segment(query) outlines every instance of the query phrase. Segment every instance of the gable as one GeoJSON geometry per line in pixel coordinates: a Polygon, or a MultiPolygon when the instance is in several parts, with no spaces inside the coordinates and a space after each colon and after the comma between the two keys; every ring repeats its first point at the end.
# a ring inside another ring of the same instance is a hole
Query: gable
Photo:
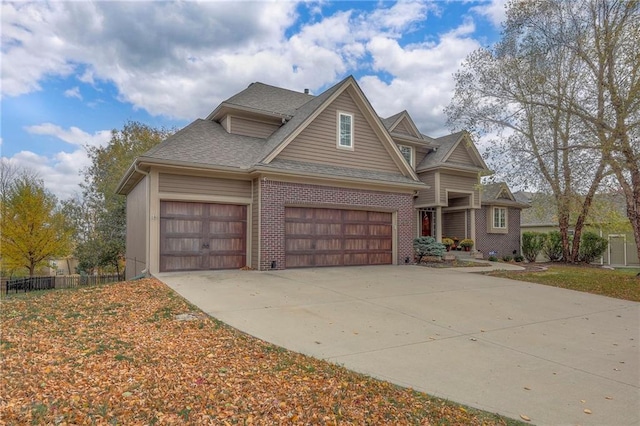
{"type": "Polygon", "coordinates": [[[264,120],[258,120],[235,116],[227,116],[224,122],[226,125],[225,129],[230,133],[259,138],[267,138],[280,127],[280,123],[275,123],[264,120]]]}
{"type": "Polygon", "coordinates": [[[446,162],[460,164],[476,166],[476,164],[466,147],[466,143],[464,140],[459,143],[451,153],[448,158],[446,162]]]}
{"type": "Polygon", "coordinates": [[[497,199],[503,199],[510,200],[514,200],[514,199],[509,192],[504,186],[499,192],[496,198],[497,199]]]}
{"type": "Polygon", "coordinates": [[[358,105],[354,99],[351,87],[343,92],[334,100],[310,123],[277,155],[278,159],[365,169],[388,172],[401,172],[382,141],[378,136],[367,119],[367,115],[358,105]],[[339,112],[353,114],[353,150],[339,149],[337,145],[337,121],[339,112]]]}
{"type": "Polygon", "coordinates": [[[421,136],[416,133],[406,117],[405,117],[393,128],[393,132],[402,134],[418,138],[421,136]]]}

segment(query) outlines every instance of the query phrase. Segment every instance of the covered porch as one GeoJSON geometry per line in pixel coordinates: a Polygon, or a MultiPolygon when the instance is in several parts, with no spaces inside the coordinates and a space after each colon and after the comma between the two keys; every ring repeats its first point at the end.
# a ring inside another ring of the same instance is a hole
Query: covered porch
{"type": "Polygon", "coordinates": [[[476,209],[473,205],[473,193],[447,192],[447,206],[424,207],[417,209],[419,228],[417,234],[419,236],[433,236],[439,243],[444,238],[451,238],[456,244],[464,239],[472,239],[475,244],[476,238],[476,209]]]}

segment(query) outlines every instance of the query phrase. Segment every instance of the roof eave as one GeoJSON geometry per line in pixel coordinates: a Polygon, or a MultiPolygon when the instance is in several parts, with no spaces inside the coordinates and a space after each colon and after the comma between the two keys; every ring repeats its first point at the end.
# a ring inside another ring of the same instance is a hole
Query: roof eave
{"type": "Polygon", "coordinates": [[[459,171],[479,173],[481,177],[482,176],[488,176],[495,173],[493,170],[476,167],[460,166],[445,163],[441,163],[433,165],[419,168],[415,171],[418,173],[435,170],[446,170],[459,171]]]}
{"type": "Polygon", "coordinates": [[[249,169],[249,174],[269,173],[269,174],[293,177],[308,177],[325,180],[332,182],[345,182],[362,183],[380,186],[386,186],[394,188],[403,188],[415,190],[422,190],[431,188],[430,186],[420,181],[410,182],[405,183],[363,178],[340,176],[309,172],[301,172],[289,170],[278,169],[267,166],[256,165],[249,169]]]}
{"type": "Polygon", "coordinates": [[[263,110],[258,108],[254,108],[223,102],[211,113],[206,117],[207,120],[216,121],[220,120],[227,114],[231,111],[238,111],[276,118],[287,120],[291,119],[293,117],[291,115],[283,114],[270,111],[263,110]]]}
{"type": "Polygon", "coordinates": [[[394,141],[403,142],[428,148],[433,149],[440,147],[440,145],[424,139],[421,139],[402,134],[391,132],[390,134],[394,140],[394,141]]]}

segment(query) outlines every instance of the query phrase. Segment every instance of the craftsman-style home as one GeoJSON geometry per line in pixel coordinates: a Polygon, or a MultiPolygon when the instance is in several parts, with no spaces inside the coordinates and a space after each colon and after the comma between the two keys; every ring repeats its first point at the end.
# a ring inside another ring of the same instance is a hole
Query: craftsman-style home
{"type": "Polygon", "coordinates": [[[353,77],[348,77],[319,95],[292,91],[256,82],[222,103],[205,119],[198,119],[136,159],[120,182],[118,192],[127,196],[127,277],[158,272],[239,268],[247,266],[260,270],[316,266],[403,264],[413,261],[412,239],[420,235],[430,235],[439,240],[446,236],[476,239],[476,214],[481,208],[479,179],[481,175],[490,173],[469,136],[462,132],[435,139],[422,134],[405,110],[385,119],[379,117],[353,77]]]}

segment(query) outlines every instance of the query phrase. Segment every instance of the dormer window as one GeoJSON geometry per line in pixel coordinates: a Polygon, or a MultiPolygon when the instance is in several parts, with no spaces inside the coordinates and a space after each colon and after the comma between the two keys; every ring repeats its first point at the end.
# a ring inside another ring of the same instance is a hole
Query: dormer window
{"type": "Polygon", "coordinates": [[[337,144],[338,148],[349,149],[353,150],[353,115],[347,113],[339,112],[338,115],[338,139],[337,144]]]}
{"type": "Polygon", "coordinates": [[[404,145],[398,145],[398,147],[401,153],[408,163],[409,165],[413,167],[413,147],[404,145]]]}

